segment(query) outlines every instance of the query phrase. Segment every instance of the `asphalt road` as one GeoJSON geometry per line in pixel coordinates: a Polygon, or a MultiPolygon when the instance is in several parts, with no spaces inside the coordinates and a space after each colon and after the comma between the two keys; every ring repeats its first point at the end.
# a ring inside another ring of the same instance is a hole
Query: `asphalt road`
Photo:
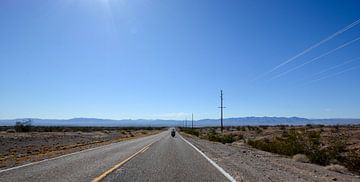
{"type": "Polygon", "coordinates": [[[84,151],[41,162],[9,170],[0,171],[0,182],[7,181],[15,182],[20,181],[60,181],[92,181],[102,175],[101,181],[228,181],[220,171],[218,170],[197,151],[188,144],[178,135],[172,139],[168,130],[159,134],[142,138],[116,143],[84,151]],[[113,167],[121,164],[120,168],[113,167]],[[108,171],[108,175],[104,175],[108,171]]]}
{"type": "Polygon", "coordinates": [[[106,177],[103,181],[109,182],[112,181],[183,181],[214,181],[219,182],[224,181],[228,181],[224,176],[199,153],[182,139],[178,135],[173,138],[169,134],[149,147],[149,149],[139,155],[106,177]]]}

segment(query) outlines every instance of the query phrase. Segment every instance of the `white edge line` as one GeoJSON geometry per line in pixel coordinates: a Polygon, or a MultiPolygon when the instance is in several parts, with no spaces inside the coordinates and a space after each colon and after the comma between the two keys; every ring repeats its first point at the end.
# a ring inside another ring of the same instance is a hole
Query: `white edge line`
{"type": "MultiPolygon", "coordinates": [[[[94,150],[104,147],[109,146],[123,142],[131,141],[134,140],[144,138],[142,137],[140,138],[136,138],[128,140],[121,141],[100,146],[93,148],[91,148],[75,152],[51,158],[45,159],[38,161],[30,163],[24,164],[25,165],[16,166],[14,167],[1,170],[0,169],[0,173],[1,173],[13,170],[24,167],[38,164],[44,162],[50,161],[65,157],[77,154],[94,150]]],[[[149,135],[152,136],[156,136],[154,135],[149,135]]]]}
{"type": "Polygon", "coordinates": [[[212,160],[208,157],[201,151],[196,147],[180,135],[179,135],[184,141],[192,147],[198,152],[206,159],[218,170],[230,181],[232,182],[236,182],[236,181],[233,177],[217,164],[212,160]]]}

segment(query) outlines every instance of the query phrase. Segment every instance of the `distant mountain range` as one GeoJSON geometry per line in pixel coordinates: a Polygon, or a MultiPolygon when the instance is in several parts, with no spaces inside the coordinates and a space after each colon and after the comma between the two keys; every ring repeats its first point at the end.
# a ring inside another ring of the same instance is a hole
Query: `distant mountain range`
{"type": "MultiPolygon", "coordinates": [[[[40,119],[32,118],[32,125],[37,126],[109,126],[118,126],[120,127],[125,126],[148,127],[158,127],[162,126],[166,127],[177,126],[184,126],[186,121],[178,120],[162,120],[158,119],[152,120],[146,119],[130,120],[132,119],[114,120],[108,119],[86,118],[60,119],[40,119]]],[[[257,125],[294,125],[317,124],[331,125],[342,124],[360,124],[360,119],[311,119],[295,117],[240,117],[236,118],[228,118],[224,119],[224,125],[227,126],[257,125]]],[[[194,127],[219,126],[220,122],[219,119],[203,119],[194,121],[194,127]]],[[[13,119],[9,120],[0,120],[0,126],[8,126],[15,125],[16,121],[21,121],[24,119],[13,119]]],[[[187,125],[191,127],[191,121],[187,121],[187,125]]]]}

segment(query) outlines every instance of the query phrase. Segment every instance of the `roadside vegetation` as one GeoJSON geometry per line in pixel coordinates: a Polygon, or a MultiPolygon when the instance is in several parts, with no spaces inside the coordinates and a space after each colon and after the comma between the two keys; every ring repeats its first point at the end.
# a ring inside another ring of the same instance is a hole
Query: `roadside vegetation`
{"type": "Polygon", "coordinates": [[[185,133],[199,137],[200,131],[199,133],[199,129],[194,129],[190,128],[180,127],[180,131],[185,132],[185,133]]]}
{"type": "Polygon", "coordinates": [[[294,160],[304,161],[313,163],[324,166],[329,166],[340,165],[345,167],[351,171],[360,174],[360,125],[346,126],[331,126],[317,125],[295,126],[279,125],[277,126],[250,126],[226,127],[222,134],[219,128],[198,128],[194,129],[184,128],[180,128],[183,132],[205,139],[216,142],[224,143],[231,143],[235,142],[239,143],[243,143],[258,149],[291,157],[294,156],[294,160]]]}
{"type": "Polygon", "coordinates": [[[223,144],[228,143],[232,143],[236,141],[237,140],[242,139],[242,136],[240,135],[228,134],[222,134],[216,131],[216,128],[208,128],[204,129],[194,128],[195,129],[187,128],[182,128],[181,126],[180,131],[181,131],[185,133],[199,137],[203,139],[206,139],[211,141],[223,143],[223,144]]]}

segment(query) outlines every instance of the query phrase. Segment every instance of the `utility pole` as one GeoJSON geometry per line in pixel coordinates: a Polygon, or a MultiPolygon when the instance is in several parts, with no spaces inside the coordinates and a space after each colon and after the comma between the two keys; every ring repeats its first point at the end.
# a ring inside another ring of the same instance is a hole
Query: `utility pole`
{"type": "Polygon", "coordinates": [[[185,128],[187,128],[187,119],[186,117],[185,124],[185,128]]]}
{"type": "Polygon", "coordinates": [[[224,107],[223,104],[223,93],[221,89],[221,97],[220,95],[221,101],[221,106],[219,107],[221,110],[221,120],[220,118],[221,122],[221,132],[223,132],[223,109],[227,107],[224,107]]]}
{"type": "Polygon", "coordinates": [[[193,112],[192,114],[192,130],[193,128],[193,112]]]}

